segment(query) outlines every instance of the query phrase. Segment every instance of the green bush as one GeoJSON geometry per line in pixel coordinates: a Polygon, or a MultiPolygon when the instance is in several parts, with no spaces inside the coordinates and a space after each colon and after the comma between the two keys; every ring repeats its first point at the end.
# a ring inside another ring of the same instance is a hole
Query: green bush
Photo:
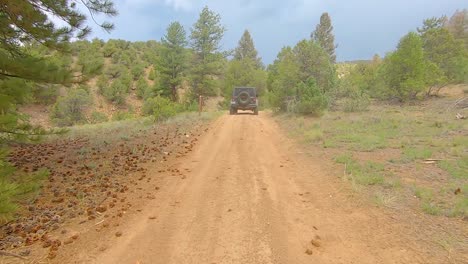
{"type": "Polygon", "coordinates": [[[133,76],[133,80],[135,80],[135,81],[139,79],[143,76],[145,67],[144,66],[142,63],[138,63],[134,65],[133,65],[131,69],[132,74],[133,76]]]}
{"type": "Polygon", "coordinates": [[[119,121],[131,119],[136,117],[132,111],[119,111],[112,116],[112,120],[115,121],[119,121]]]}
{"type": "Polygon", "coordinates": [[[59,89],[58,85],[48,85],[46,86],[36,86],[34,89],[34,93],[33,95],[36,103],[47,105],[50,105],[56,102],[57,98],[59,94],[59,89]]]}
{"type": "Polygon", "coordinates": [[[344,99],[343,102],[343,110],[346,112],[360,112],[365,111],[368,109],[370,102],[369,96],[365,94],[356,94],[356,95],[344,99]]]}
{"type": "Polygon", "coordinates": [[[151,87],[149,85],[145,78],[140,78],[137,83],[136,86],[136,93],[139,99],[146,99],[153,96],[153,91],[151,87]]]}
{"type": "Polygon", "coordinates": [[[68,126],[83,122],[85,118],[84,115],[84,110],[92,104],[92,100],[88,92],[83,89],[71,89],[67,96],[59,98],[56,103],[53,107],[51,113],[53,121],[59,126],[68,126]]]}
{"type": "Polygon", "coordinates": [[[295,112],[300,114],[309,115],[320,116],[323,112],[328,106],[328,99],[320,90],[317,86],[315,80],[311,78],[305,83],[300,83],[297,88],[298,93],[299,95],[299,99],[297,103],[294,108],[295,112]]]}
{"type": "Polygon", "coordinates": [[[112,64],[106,68],[105,73],[109,78],[114,79],[118,78],[126,72],[127,70],[126,68],[120,65],[112,64]]]}
{"type": "Polygon", "coordinates": [[[103,91],[103,96],[108,100],[112,102],[117,104],[122,105],[125,103],[125,98],[127,94],[129,89],[128,88],[121,80],[115,80],[114,82],[103,91]]]}
{"type": "Polygon", "coordinates": [[[154,117],[158,121],[165,120],[177,114],[181,110],[179,105],[166,98],[158,96],[159,97],[150,98],[146,100],[143,106],[143,115],[150,115],[154,117]]]}
{"type": "Polygon", "coordinates": [[[92,124],[103,123],[108,121],[108,117],[104,114],[100,112],[94,111],[93,113],[92,111],[90,118],[89,117],[89,122],[92,124]]]}

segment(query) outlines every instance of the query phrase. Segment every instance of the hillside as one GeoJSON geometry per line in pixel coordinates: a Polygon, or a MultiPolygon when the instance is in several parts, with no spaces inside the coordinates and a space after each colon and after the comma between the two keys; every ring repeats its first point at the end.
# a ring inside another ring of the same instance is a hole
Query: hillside
{"type": "Polygon", "coordinates": [[[20,111],[30,116],[31,123],[49,127],[62,124],[54,120],[54,107],[61,98],[66,98],[73,90],[84,89],[89,95],[89,103],[84,112],[84,117],[76,123],[93,123],[122,118],[122,115],[141,116],[144,99],[159,93],[157,61],[160,45],[157,41],[137,42],[132,42],[121,40],[110,40],[106,42],[96,39],[90,41],[78,41],[70,44],[71,52],[63,54],[55,53],[50,55],[68,64],[67,66],[77,73],[85,74],[87,78],[81,83],[69,87],[63,86],[54,86],[52,92],[49,85],[46,95],[42,90],[37,90],[33,99],[29,102],[20,106],[20,111]]]}

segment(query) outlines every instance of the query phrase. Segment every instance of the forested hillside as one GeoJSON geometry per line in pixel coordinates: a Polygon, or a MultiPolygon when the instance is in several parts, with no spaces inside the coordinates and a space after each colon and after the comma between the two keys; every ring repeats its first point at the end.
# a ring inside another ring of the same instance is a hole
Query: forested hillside
{"type": "Polygon", "coordinates": [[[407,101],[433,94],[449,83],[467,83],[467,38],[464,30],[466,11],[458,11],[450,18],[444,17],[426,19],[420,28],[402,38],[396,50],[381,58],[377,55],[370,61],[348,62],[335,64],[335,47],[332,22],[328,14],[323,14],[319,23],[308,39],[304,39],[294,47],[284,47],[273,64],[265,67],[255,48],[254,39],[246,29],[236,49],[231,51],[222,51],[219,45],[225,30],[219,15],[205,7],[188,35],[181,23],[175,22],[168,25],[166,35],[159,40],[136,42],[112,39],[106,42],[98,39],[73,41],[68,46],[68,53],[61,50],[51,50],[33,41],[23,48],[33,55],[45,58],[57,68],[69,70],[75,74],[75,82],[66,85],[27,83],[32,95],[18,102],[22,112],[31,116],[33,123],[49,126],[65,126],[125,119],[146,115],[158,115],[163,118],[181,111],[196,110],[194,97],[201,94],[207,99],[214,96],[222,96],[226,99],[219,105],[226,108],[233,86],[255,86],[262,97],[262,106],[282,111],[291,111],[306,114],[319,114],[326,109],[339,105],[350,111],[365,110],[370,99],[407,101]]]}

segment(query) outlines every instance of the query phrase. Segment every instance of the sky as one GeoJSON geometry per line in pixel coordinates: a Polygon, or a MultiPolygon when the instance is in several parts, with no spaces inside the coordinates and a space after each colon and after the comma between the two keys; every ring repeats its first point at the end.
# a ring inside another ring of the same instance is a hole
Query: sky
{"type": "Polygon", "coordinates": [[[252,36],[256,47],[265,65],[273,62],[281,48],[285,46],[293,46],[302,39],[309,38],[311,33],[319,22],[321,14],[326,12],[330,14],[334,28],[335,41],[338,46],[336,52],[338,61],[345,61],[363,59],[370,59],[375,53],[383,56],[388,52],[394,50],[400,38],[409,32],[414,30],[422,24],[423,19],[437,16],[446,15],[450,16],[458,9],[468,8],[466,0],[237,0],[226,1],[216,0],[113,0],[119,13],[118,17],[108,18],[97,17],[100,22],[106,20],[114,23],[116,28],[109,34],[96,27],[91,36],[103,39],[122,39],[133,41],[160,40],[170,22],[179,21],[185,28],[189,37],[191,28],[198,18],[200,11],[206,6],[221,16],[221,23],[227,30],[221,43],[223,51],[235,48],[245,29],[249,30],[252,36]]]}

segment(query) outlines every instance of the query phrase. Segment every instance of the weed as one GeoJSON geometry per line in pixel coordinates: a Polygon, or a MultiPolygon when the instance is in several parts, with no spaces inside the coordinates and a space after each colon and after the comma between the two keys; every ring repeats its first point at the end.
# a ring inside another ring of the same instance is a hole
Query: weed
{"type": "Polygon", "coordinates": [[[429,188],[419,187],[414,187],[414,193],[416,197],[422,199],[422,200],[426,200],[431,201],[433,198],[433,194],[432,190],[428,189],[429,188]]]}
{"type": "Polygon", "coordinates": [[[453,178],[462,179],[468,179],[468,156],[464,156],[466,157],[460,159],[456,161],[448,161],[450,160],[441,161],[439,165],[440,168],[448,172],[453,178]]]}
{"type": "Polygon", "coordinates": [[[383,175],[384,169],[384,165],[379,163],[373,162],[367,162],[363,165],[360,164],[353,159],[351,154],[346,153],[334,158],[337,163],[345,164],[346,173],[348,174],[348,178],[350,178],[358,184],[365,185],[375,185],[384,183],[385,180],[383,175]]]}
{"type": "Polygon", "coordinates": [[[352,154],[350,153],[344,153],[340,155],[335,158],[335,162],[342,164],[347,164],[352,162],[353,160],[352,154]]]}
{"type": "Polygon", "coordinates": [[[467,217],[468,215],[468,196],[464,196],[459,198],[452,209],[450,210],[449,215],[451,217],[458,217],[456,216],[467,217]]]}
{"type": "Polygon", "coordinates": [[[399,189],[402,188],[402,184],[400,180],[400,179],[396,178],[398,179],[387,180],[385,183],[385,186],[388,187],[395,189],[399,189]]]}
{"type": "Polygon", "coordinates": [[[430,149],[422,147],[422,148],[409,147],[405,147],[403,150],[403,160],[406,161],[412,161],[420,159],[427,159],[431,157],[432,156],[432,152],[430,149]]]}
{"type": "Polygon", "coordinates": [[[441,208],[437,206],[437,205],[432,202],[428,201],[423,201],[421,207],[424,212],[431,215],[440,215],[441,213],[441,208]]]}
{"type": "Polygon", "coordinates": [[[385,193],[380,192],[376,192],[373,197],[373,201],[377,206],[382,207],[391,207],[391,208],[395,207],[395,204],[397,200],[397,196],[385,193]]]}

